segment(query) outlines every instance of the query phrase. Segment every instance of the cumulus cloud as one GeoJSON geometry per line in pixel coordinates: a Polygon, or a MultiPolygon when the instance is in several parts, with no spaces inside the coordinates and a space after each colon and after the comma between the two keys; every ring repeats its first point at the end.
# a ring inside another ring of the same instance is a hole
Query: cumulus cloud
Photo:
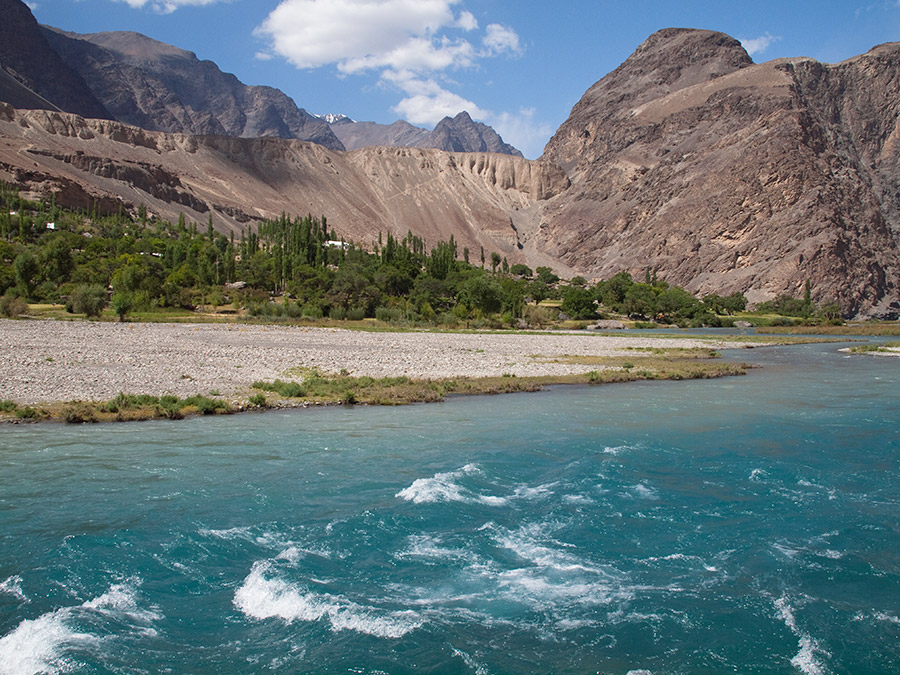
{"type": "Polygon", "coordinates": [[[171,13],[180,7],[187,6],[203,6],[213,4],[217,2],[226,2],[229,0],[118,0],[124,2],[133,8],[139,9],[146,7],[161,13],[171,13]]]}
{"type": "Polygon", "coordinates": [[[508,27],[497,24],[491,24],[487,26],[485,37],[483,39],[483,43],[489,55],[507,52],[518,54],[522,52],[517,33],[508,27]]]}
{"type": "Polygon", "coordinates": [[[553,128],[549,124],[536,121],[534,117],[536,111],[532,108],[523,108],[517,113],[501,113],[490,116],[487,120],[501,136],[503,140],[519,149],[527,159],[535,159],[542,154],[544,145],[553,132],[553,128]]]}
{"type": "Polygon", "coordinates": [[[477,68],[480,59],[506,54],[515,55],[522,52],[518,36],[513,29],[496,23],[489,24],[480,38],[470,36],[479,26],[474,14],[460,7],[461,0],[282,0],[254,33],[269,43],[269,54],[281,56],[298,68],[307,69],[333,65],[342,76],[376,72],[382,85],[397,88],[405,97],[392,109],[414,124],[434,124],[445,116],[468,110],[473,117],[487,114],[473,102],[449,90],[446,74],[455,70],[477,68]]]}
{"type": "MultiPolygon", "coordinates": [[[[355,69],[391,65],[392,57],[404,61],[410,53],[427,54],[432,60],[436,53],[449,47],[436,37],[442,29],[454,28],[469,29],[475,24],[474,17],[466,11],[457,17],[451,8],[459,0],[283,0],[256,31],[257,35],[269,38],[274,51],[299,68],[312,68],[333,63],[351,72],[355,69]]],[[[421,67],[426,67],[431,59],[427,58],[421,67]]],[[[407,67],[401,61],[396,67],[407,67]]]]}
{"type": "Polygon", "coordinates": [[[762,53],[773,43],[779,40],[781,38],[773,36],[767,32],[767,33],[757,38],[745,39],[740,40],[741,44],[751,57],[752,56],[762,53]]]}

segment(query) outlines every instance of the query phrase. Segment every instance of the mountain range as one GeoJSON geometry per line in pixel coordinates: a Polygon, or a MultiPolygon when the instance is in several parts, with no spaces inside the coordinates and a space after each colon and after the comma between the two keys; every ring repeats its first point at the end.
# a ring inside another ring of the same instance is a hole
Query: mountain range
{"type": "Polygon", "coordinates": [[[401,120],[388,125],[371,122],[356,122],[343,115],[328,115],[323,117],[348,151],[365,147],[378,146],[432,148],[455,152],[487,152],[522,156],[521,152],[505,142],[495,130],[487,125],[473,121],[468,112],[464,111],[453,117],[445,117],[430,131],[401,120]]]}
{"type": "MultiPolygon", "coordinates": [[[[402,237],[409,229],[433,244],[453,235],[461,247],[499,252],[513,262],[550,266],[562,274],[604,279],[623,270],[640,279],[651,273],[698,294],[742,292],[754,303],[787,293],[799,298],[808,282],[815,302],[838,301],[847,317],[897,317],[900,312],[900,44],[886,44],[835,65],[797,57],[755,64],[736,40],[719,32],[669,28],[651,35],[623,64],[590,87],[536,161],[497,152],[486,144],[481,152],[460,152],[420,147],[385,147],[381,139],[412,144],[424,136],[410,124],[381,125],[312,117],[319,140],[334,136],[335,142],[282,137],[293,125],[274,94],[224,87],[217,107],[168,94],[153,108],[184,126],[164,131],[120,120],[121,110],[151,110],[128,77],[148,39],[132,34],[104,34],[86,41],[52,29],[36,29],[18,43],[18,62],[0,39],[0,61],[10,77],[0,77],[0,92],[12,105],[0,103],[0,178],[34,194],[55,193],[60,204],[136,209],[142,202],[151,213],[174,220],[180,212],[201,223],[211,216],[216,229],[237,232],[281,213],[324,213],[341,235],[366,245],[386,231],[402,237]],[[95,66],[59,69],[48,84],[29,71],[28,62],[48,63],[67,48],[90,49],[95,66]],[[66,102],[51,92],[70,91],[80,81],[93,95],[66,102]],[[100,87],[92,73],[109,70],[100,87]],[[356,143],[382,145],[345,151],[356,143]]],[[[197,77],[230,77],[184,51],[167,47],[182,70],[172,75],[141,68],[147,89],[165,85],[167,93],[197,77]]],[[[446,120],[449,132],[469,118],[446,120]]]]}

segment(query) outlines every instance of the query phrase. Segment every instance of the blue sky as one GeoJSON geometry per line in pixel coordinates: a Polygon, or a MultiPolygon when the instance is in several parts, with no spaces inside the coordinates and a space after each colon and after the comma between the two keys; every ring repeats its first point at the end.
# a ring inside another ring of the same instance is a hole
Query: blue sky
{"type": "Polygon", "coordinates": [[[475,119],[491,125],[528,157],[535,158],[587,88],[626,59],[645,38],[658,29],[674,26],[719,30],[743,41],[757,63],[785,56],[806,56],[834,64],[884,42],[900,41],[900,0],[759,0],[755,2],[644,0],[621,2],[574,0],[552,3],[523,0],[36,0],[28,2],[39,22],[79,33],[129,29],[197,53],[199,58],[211,60],[246,83],[279,87],[310,113],[343,113],[355,119],[389,123],[401,118],[430,129],[441,117],[467,109],[475,119]]]}

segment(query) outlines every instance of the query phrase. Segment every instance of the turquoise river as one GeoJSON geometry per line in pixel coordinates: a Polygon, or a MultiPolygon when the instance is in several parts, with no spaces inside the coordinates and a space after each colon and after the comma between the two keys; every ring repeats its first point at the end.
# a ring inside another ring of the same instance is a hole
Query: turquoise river
{"type": "Polygon", "coordinates": [[[393,408],[324,408],[120,425],[8,425],[0,429],[0,673],[641,673],[900,673],[900,359],[839,352],[840,343],[728,351],[725,357],[761,365],[746,376],[709,381],[653,382],[593,387],[558,387],[534,394],[455,398],[444,403],[393,408]]]}

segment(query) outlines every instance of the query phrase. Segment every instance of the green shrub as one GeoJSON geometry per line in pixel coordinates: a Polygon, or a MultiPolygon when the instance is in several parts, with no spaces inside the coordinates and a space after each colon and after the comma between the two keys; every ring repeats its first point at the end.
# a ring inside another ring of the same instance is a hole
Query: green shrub
{"type": "Polygon", "coordinates": [[[40,411],[30,406],[25,407],[16,409],[16,414],[17,418],[22,419],[36,419],[42,416],[40,411]]]}
{"type": "Polygon", "coordinates": [[[0,314],[8,318],[16,318],[27,312],[28,308],[26,301],[21,298],[16,296],[13,292],[7,291],[0,299],[0,314]]]}
{"type": "Polygon", "coordinates": [[[344,320],[346,317],[346,309],[341,306],[335,306],[330,309],[329,316],[330,318],[336,320],[344,320]]]}
{"type": "Polygon", "coordinates": [[[74,401],[63,408],[62,413],[63,420],[67,423],[73,424],[96,423],[97,419],[95,410],[87,403],[74,401]]]}
{"type": "Polygon", "coordinates": [[[196,407],[201,414],[206,415],[214,414],[219,410],[227,410],[227,405],[221,399],[212,399],[202,395],[197,395],[183,400],[184,406],[191,406],[196,407]]]}
{"type": "Polygon", "coordinates": [[[18,404],[11,400],[5,399],[7,400],[0,400],[0,412],[7,412],[5,413],[15,412],[18,408],[18,404]]]}
{"type": "Polygon", "coordinates": [[[66,311],[72,313],[82,313],[89,317],[98,317],[107,303],[107,296],[106,289],[99,284],[80,284],[73,289],[66,304],[66,311]]]}
{"type": "Polygon", "coordinates": [[[361,308],[352,308],[347,311],[347,320],[354,321],[359,321],[365,318],[366,314],[365,309],[361,308]]]}
{"type": "Polygon", "coordinates": [[[322,308],[318,305],[310,303],[306,303],[303,307],[301,313],[302,317],[313,319],[319,319],[323,318],[323,312],[322,308]]]}
{"type": "Polygon", "coordinates": [[[285,398],[297,398],[306,395],[306,390],[303,385],[293,381],[283,381],[277,379],[273,382],[257,381],[252,384],[252,388],[276,393],[285,398]]]}
{"type": "Polygon", "coordinates": [[[255,394],[249,397],[248,401],[250,405],[257,407],[266,407],[267,401],[265,395],[260,393],[261,394],[255,394]]]}

